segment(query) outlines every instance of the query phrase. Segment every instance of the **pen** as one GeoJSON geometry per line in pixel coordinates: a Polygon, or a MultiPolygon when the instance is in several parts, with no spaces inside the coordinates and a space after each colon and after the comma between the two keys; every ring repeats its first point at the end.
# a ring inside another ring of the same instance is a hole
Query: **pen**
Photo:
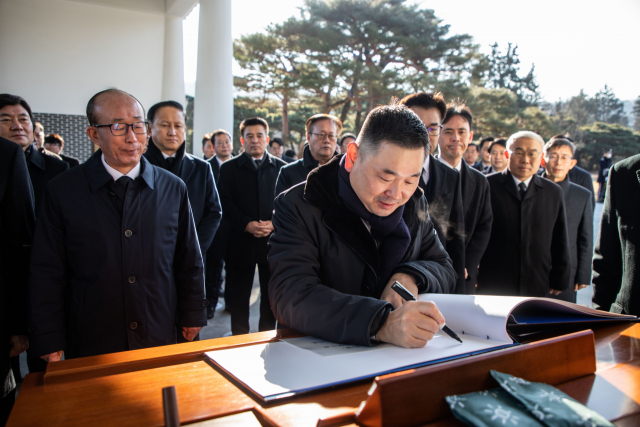
{"type": "MultiPolygon", "coordinates": [[[[397,281],[392,285],[392,289],[402,297],[406,301],[417,301],[414,295],[403,286],[397,281]]],[[[442,332],[443,331],[452,338],[462,343],[463,342],[454,331],[444,324],[441,328],[442,332]]]]}

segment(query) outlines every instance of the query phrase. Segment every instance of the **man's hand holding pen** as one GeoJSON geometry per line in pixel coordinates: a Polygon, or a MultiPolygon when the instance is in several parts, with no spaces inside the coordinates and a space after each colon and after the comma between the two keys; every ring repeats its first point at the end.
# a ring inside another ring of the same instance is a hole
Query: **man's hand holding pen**
{"type": "Polygon", "coordinates": [[[394,310],[390,312],[384,324],[377,335],[377,340],[408,348],[415,348],[424,347],[440,329],[440,325],[445,324],[445,318],[434,303],[425,301],[406,301],[390,287],[397,281],[401,282],[411,293],[418,295],[418,288],[414,278],[409,275],[398,273],[391,278],[380,299],[390,302],[394,306],[394,310]]]}

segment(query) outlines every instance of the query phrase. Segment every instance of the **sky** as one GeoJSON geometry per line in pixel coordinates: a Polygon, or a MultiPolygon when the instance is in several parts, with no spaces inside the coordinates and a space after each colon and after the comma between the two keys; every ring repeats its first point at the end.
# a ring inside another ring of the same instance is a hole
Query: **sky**
{"type": "MultiPolygon", "coordinates": [[[[449,34],[470,34],[483,53],[489,53],[494,42],[506,49],[507,43],[517,44],[521,65],[521,75],[527,74],[533,63],[542,99],[551,102],[577,95],[582,88],[591,97],[607,84],[621,100],[634,100],[640,96],[640,0],[537,0],[533,2],[514,0],[463,0],[451,1],[411,0],[416,7],[433,9],[437,17],[450,27],[449,34]]],[[[232,34],[234,38],[262,31],[271,23],[279,23],[298,13],[303,0],[279,0],[275,3],[261,0],[232,0],[232,34]]],[[[187,93],[193,95],[197,60],[198,6],[184,21],[185,86],[187,93]]],[[[241,72],[240,67],[234,63],[234,75],[241,72]]]]}

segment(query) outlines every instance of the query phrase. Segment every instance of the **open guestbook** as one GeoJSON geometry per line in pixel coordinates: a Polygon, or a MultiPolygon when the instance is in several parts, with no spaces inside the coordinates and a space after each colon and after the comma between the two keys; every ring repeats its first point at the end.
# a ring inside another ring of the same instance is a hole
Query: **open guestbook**
{"type": "Polygon", "coordinates": [[[635,321],[637,317],[604,312],[558,300],[542,298],[472,295],[433,294],[421,294],[418,300],[435,302],[445,317],[448,326],[458,334],[464,343],[458,342],[443,333],[438,334],[423,348],[407,349],[384,343],[373,347],[364,347],[332,343],[312,337],[291,338],[273,342],[207,352],[207,356],[219,367],[234,377],[263,400],[268,401],[350,382],[372,378],[379,375],[482,353],[518,344],[519,338],[580,323],[635,321]]]}

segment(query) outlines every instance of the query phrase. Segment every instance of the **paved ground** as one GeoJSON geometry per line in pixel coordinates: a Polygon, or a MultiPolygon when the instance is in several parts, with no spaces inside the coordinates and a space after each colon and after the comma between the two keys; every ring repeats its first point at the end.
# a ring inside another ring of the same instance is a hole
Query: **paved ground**
{"type": "MultiPolygon", "coordinates": [[[[208,325],[201,330],[200,339],[209,339],[218,338],[223,336],[231,331],[230,318],[230,314],[224,310],[224,301],[222,298],[215,312],[214,318],[208,321],[208,325]]],[[[250,303],[250,324],[251,332],[258,332],[259,308],[260,289],[258,279],[257,270],[254,276],[254,283],[250,303]]],[[[577,303],[591,307],[592,285],[578,292],[577,299],[577,303]]],[[[594,215],[594,244],[598,234],[600,220],[602,213],[603,203],[597,203],[594,215]]],[[[28,371],[26,364],[26,356],[24,353],[21,357],[21,370],[24,376],[28,371]]]]}

